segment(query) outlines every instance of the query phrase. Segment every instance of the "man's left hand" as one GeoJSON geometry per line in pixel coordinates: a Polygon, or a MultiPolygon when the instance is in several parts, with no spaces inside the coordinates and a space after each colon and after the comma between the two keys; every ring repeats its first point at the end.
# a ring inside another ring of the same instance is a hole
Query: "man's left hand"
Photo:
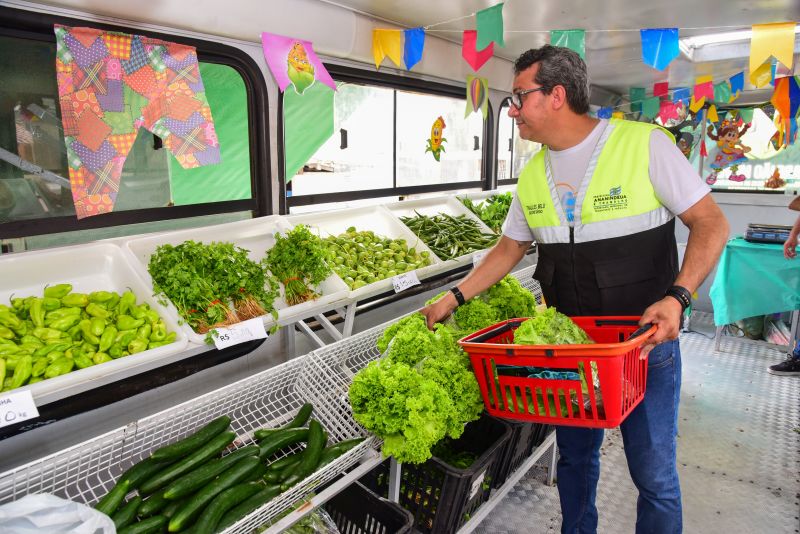
{"type": "Polygon", "coordinates": [[[683,310],[679,302],[671,296],[667,296],[662,299],[649,306],[644,312],[638,324],[643,325],[650,323],[658,326],[657,330],[652,337],[650,337],[642,349],[641,357],[643,357],[656,345],[662,342],[672,340],[677,338],[680,332],[680,323],[683,310]]]}

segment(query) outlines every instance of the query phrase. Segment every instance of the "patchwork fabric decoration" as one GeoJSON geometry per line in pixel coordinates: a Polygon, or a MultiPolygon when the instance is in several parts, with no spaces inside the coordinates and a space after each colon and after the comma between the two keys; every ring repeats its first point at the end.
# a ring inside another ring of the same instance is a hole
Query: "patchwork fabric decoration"
{"type": "Polygon", "coordinates": [[[142,127],[162,138],[163,144],[185,169],[220,163],[220,150],[211,113],[200,74],[195,48],[141,36],[81,27],[71,27],[55,25],[57,43],[56,72],[73,200],[78,219],[113,211],[118,192],[123,165],[136,137],[138,128],[142,127]]]}

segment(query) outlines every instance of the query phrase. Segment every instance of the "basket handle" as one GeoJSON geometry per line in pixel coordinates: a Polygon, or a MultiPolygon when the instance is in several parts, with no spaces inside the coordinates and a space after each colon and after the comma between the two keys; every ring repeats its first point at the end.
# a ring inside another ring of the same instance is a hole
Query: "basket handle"
{"type": "Polygon", "coordinates": [[[501,324],[469,340],[472,343],[482,343],[497,336],[520,326],[520,325],[525,319],[519,320],[511,320],[501,324]]]}
{"type": "Polygon", "coordinates": [[[628,338],[628,340],[630,340],[649,331],[654,325],[651,323],[645,323],[647,324],[643,325],[632,333],[628,338]]]}

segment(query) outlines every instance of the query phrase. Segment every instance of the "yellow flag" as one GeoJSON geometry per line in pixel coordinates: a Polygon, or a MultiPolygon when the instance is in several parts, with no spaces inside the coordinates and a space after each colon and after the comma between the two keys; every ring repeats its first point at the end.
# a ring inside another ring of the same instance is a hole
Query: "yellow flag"
{"type": "Polygon", "coordinates": [[[792,69],[796,22],[784,22],[782,23],[760,24],[752,26],[751,48],[749,66],[751,80],[757,70],[761,68],[763,63],[773,56],[788,68],[792,69]]]}
{"type": "Polygon", "coordinates": [[[376,69],[378,68],[385,57],[388,56],[398,67],[402,67],[402,57],[401,30],[379,29],[373,29],[373,53],[376,69]]]}
{"type": "Polygon", "coordinates": [[[620,111],[616,111],[612,113],[612,118],[617,119],[624,119],[624,112],[620,111]]]}
{"type": "Polygon", "coordinates": [[[709,108],[708,111],[708,117],[707,115],[708,120],[714,123],[720,122],[719,121],[719,119],[715,105],[712,104],[709,108]]]}
{"type": "Polygon", "coordinates": [[[702,96],[699,101],[696,101],[693,95],[690,98],[690,103],[689,108],[693,113],[697,113],[703,106],[705,102],[706,98],[702,96]]]}
{"type": "Polygon", "coordinates": [[[757,88],[763,87],[769,84],[772,78],[772,66],[770,62],[764,62],[754,71],[749,76],[751,84],[757,88]]]}
{"type": "Polygon", "coordinates": [[[696,78],[695,85],[700,85],[704,83],[711,82],[713,81],[713,76],[711,75],[707,75],[696,78]]]}

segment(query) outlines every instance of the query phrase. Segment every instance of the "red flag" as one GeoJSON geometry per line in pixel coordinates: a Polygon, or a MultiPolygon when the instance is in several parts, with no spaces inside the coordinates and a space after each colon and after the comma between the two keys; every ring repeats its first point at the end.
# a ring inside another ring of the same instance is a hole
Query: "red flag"
{"type": "Polygon", "coordinates": [[[700,153],[702,157],[707,157],[708,155],[705,140],[702,140],[700,144],[700,153]]]}
{"type": "Polygon", "coordinates": [[[463,32],[462,51],[462,55],[469,65],[477,72],[492,56],[494,43],[490,43],[484,50],[476,51],[477,34],[477,30],[466,30],[463,32]]]}

